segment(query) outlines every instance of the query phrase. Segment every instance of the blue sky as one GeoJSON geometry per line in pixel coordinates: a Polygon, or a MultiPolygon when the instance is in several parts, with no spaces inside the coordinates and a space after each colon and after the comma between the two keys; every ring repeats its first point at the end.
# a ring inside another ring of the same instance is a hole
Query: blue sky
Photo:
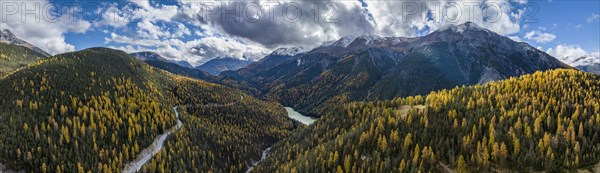
{"type": "MultiPolygon", "coordinates": [[[[437,11],[436,3],[441,3],[443,7],[449,4],[432,0],[419,2],[411,1],[352,0],[336,1],[290,1],[277,6],[267,6],[264,1],[260,1],[259,8],[253,8],[242,1],[230,1],[226,3],[206,1],[186,0],[153,1],[143,0],[116,1],[87,1],[39,0],[43,5],[49,5],[57,9],[71,9],[74,13],[50,13],[61,19],[57,22],[32,22],[31,16],[25,16],[28,22],[22,22],[23,16],[11,14],[4,5],[0,28],[9,29],[18,36],[33,43],[53,54],[100,46],[121,49],[128,52],[143,51],[155,51],[170,59],[188,61],[193,64],[198,65],[213,58],[228,57],[247,59],[258,59],[279,47],[301,46],[307,48],[318,46],[327,41],[335,40],[348,35],[354,36],[371,34],[385,36],[412,37],[424,35],[446,25],[472,21],[483,27],[510,37],[514,40],[526,42],[554,56],[577,56],[600,52],[600,1],[568,1],[564,0],[542,1],[512,0],[482,1],[454,1],[461,10],[445,9],[437,11]],[[446,12],[448,18],[460,16],[455,21],[441,20],[431,20],[434,15],[446,12]],[[470,4],[478,4],[473,19],[465,17],[470,4]],[[228,16],[209,5],[229,10],[236,14],[228,16]],[[495,14],[501,16],[494,22],[488,21],[495,14]],[[489,5],[498,5],[503,10],[493,10],[489,5]],[[294,9],[302,12],[302,16],[294,16],[294,9]],[[270,7],[275,11],[269,17],[270,11],[270,7]],[[234,18],[242,20],[237,23],[234,18]],[[525,18],[534,20],[517,20],[525,18]]],[[[10,1],[19,6],[34,6],[32,2],[10,1]]]]}
{"type": "Polygon", "coordinates": [[[592,19],[594,14],[599,15],[600,5],[600,1],[533,1],[539,5],[539,12],[534,17],[540,21],[537,23],[532,23],[526,28],[521,31],[521,37],[523,37],[526,32],[537,29],[545,29],[545,32],[551,33],[557,36],[555,40],[545,44],[541,44],[534,42],[528,42],[533,45],[540,46],[545,48],[554,47],[559,44],[578,45],[584,49],[593,52],[599,51],[600,45],[600,25],[598,21],[598,17],[592,19]],[[589,19],[593,21],[588,21],[589,19]]]}

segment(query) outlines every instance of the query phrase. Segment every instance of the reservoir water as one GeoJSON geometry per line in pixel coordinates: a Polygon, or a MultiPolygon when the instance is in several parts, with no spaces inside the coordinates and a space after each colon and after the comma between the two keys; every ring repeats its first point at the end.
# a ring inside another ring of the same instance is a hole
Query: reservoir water
{"type": "Polygon", "coordinates": [[[316,119],[312,117],[305,116],[301,114],[300,113],[295,111],[293,108],[289,107],[285,107],[285,108],[287,112],[289,117],[298,121],[304,124],[309,125],[313,123],[317,120],[316,119]]]}

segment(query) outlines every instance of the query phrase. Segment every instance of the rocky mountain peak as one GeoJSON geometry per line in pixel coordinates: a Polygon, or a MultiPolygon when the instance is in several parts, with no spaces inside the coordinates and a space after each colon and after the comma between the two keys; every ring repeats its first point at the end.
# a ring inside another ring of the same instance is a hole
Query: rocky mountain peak
{"type": "Polygon", "coordinates": [[[304,49],[301,47],[281,47],[283,48],[279,48],[274,51],[273,51],[272,55],[278,55],[289,56],[293,56],[298,54],[304,52],[304,49]]]}
{"type": "Polygon", "coordinates": [[[25,47],[30,49],[46,57],[52,56],[51,55],[39,48],[25,41],[20,39],[13,34],[10,30],[6,29],[5,29],[0,32],[0,42],[4,42],[4,43],[16,45],[25,47]]]}

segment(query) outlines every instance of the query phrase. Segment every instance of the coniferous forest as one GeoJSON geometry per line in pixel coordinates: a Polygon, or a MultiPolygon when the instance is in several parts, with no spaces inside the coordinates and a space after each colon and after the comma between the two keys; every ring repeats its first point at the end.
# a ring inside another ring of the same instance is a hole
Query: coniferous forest
{"type": "Polygon", "coordinates": [[[571,69],[540,72],[481,85],[464,86],[436,91],[424,96],[399,97],[391,100],[352,102],[333,107],[313,125],[305,126],[288,118],[282,105],[257,99],[243,91],[187,77],[178,76],[153,67],[130,56],[123,52],[104,48],[93,48],[86,50],[43,58],[13,71],[0,79],[0,91],[2,107],[0,133],[0,162],[10,169],[31,172],[120,172],[149,146],[157,135],[167,133],[180,120],[183,126],[173,131],[162,148],[141,168],[141,172],[244,172],[251,168],[257,172],[470,172],[535,171],[568,171],[592,169],[600,160],[600,138],[599,133],[600,113],[600,76],[571,69]],[[177,109],[180,117],[174,116],[177,109]]]}
{"type": "Polygon", "coordinates": [[[188,78],[176,76],[154,68],[120,51],[102,48],[95,48],[82,51],[59,55],[38,61],[0,80],[1,109],[0,144],[0,162],[14,170],[24,170],[28,172],[120,172],[123,167],[153,142],[154,137],[163,133],[175,125],[176,119],[172,107],[180,105],[182,113],[183,128],[175,133],[173,140],[169,140],[168,150],[186,151],[189,155],[163,155],[168,159],[172,159],[173,164],[149,166],[148,170],[188,170],[193,172],[210,170],[215,172],[228,171],[239,172],[246,167],[243,163],[250,162],[249,158],[260,158],[261,150],[288,135],[294,126],[292,121],[285,116],[285,111],[280,105],[258,100],[237,90],[188,78]],[[191,162],[197,159],[197,166],[187,168],[188,162],[181,163],[179,157],[191,162]],[[211,162],[200,162],[209,158],[211,162]]]}
{"type": "Polygon", "coordinates": [[[545,170],[556,172],[581,169],[597,164],[600,160],[600,100],[600,76],[574,70],[553,70],[481,85],[458,87],[454,89],[434,92],[425,96],[408,97],[376,102],[356,102],[348,104],[328,114],[315,124],[276,144],[269,158],[258,166],[259,172],[433,172],[444,172],[449,169],[459,172],[487,172],[520,171],[527,172],[545,170]]]}
{"type": "Polygon", "coordinates": [[[234,14],[250,1],[214,3],[220,8],[210,9],[203,2],[144,0],[97,2],[80,9],[80,1],[62,4],[59,0],[22,1],[2,0],[0,4],[0,173],[299,173],[376,173],[563,172],[600,173],[600,55],[597,41],[589,39],[598,34],[599,12],[591,8],[600,6],[600,2],[582,1],[577,6],[564,2],[538,2],[563,5],[580,19],[561,23],[539,24],[545,21],[518,23],[537,2],[510,0],[498,2],[502,10],[494,10],[485,3],[467,8],[500,13],[498,22],[484,13],[481,20],[458,20],[452,23],[434,21],[444,12],[432,11],[434,2],[374,1],[276,1],[282,5],[291,5],[268,14],[287,16],[287,7],[310,8],[315,14],[301,13],[297,19],[311,22],[283,20],[242,10],[243,15],[234,14]],[[406,22],[410,18],[394,12],[413,13],[405,4],[424,9],[421,21],[406,22]],[[331,19],[338,13],[326,13],[327,10],[340,10],[340,22],[318,19],[325,16],[331,19]],[[39,16],[55,18],[55,22],[35,19],[39,16]],[[592,15],[584,18],[578,10],[592,15]],[[242,21],[245,16],[257,22],[242,21]],[[31,11],[33,7],[50,11],[31,11]],[[61,14],[66,11],[83,15],[61,14]],[[95,14],[98,20],[87,20],[95,14]],[[581,35],[563,33],[575,31],[581,35]]]}

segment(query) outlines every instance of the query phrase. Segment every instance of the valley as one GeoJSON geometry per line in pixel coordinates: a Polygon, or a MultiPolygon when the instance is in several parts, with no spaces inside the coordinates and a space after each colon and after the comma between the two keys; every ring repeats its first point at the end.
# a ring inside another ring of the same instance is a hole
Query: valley
{"type": "Polygon", "coordinates": [[[4,123],[0,127],[0,147],[3,153],[0,157],[1,162],[10,169],[38,172],[50,171],[57,172],[74,169],[104,172],[122,172],[128,162],[134,162],[126,168],[133,170],[144,169],[154,169],[152,161],[159,157],[167,157],[162,152],[172,147],[172,138],[176,139],[190,133],[194,135],[193,140],[200,140],[209,146],[203,146],[203,151],[215,151],[215,153],[197,153],[193,155],[175,155],[171,157],[189,157],[185,160],[202,160],[207,162],[195,169],[211,170],[216,168],[226,170],[245,170],[245,166],[217,167],[211,165],[234,165],[243,163],[252,156],[260,155],[264,148],[288,135],[293,127],[293,121],[287,118],[284,108],[276,104],[255,99],[234,89],[189,78],[174,75],[150,66],[120,51],[103,48],[93,48],[82,51],[54,56],[16,71],[0,81],[0,90],[2,110],[0,116],[4,123]],[[175,110],[171,109],[173,105],[208,105],[195,108],[180,107],[175,110]],[[239,143],[247,148],[227,148],[231,143],[239,143]],[[220,134],[227,134],[233,138],[224,143],[220,134]],[[191,90],[196,95],[190,96],[191,90]],[[238,122],[245,122],[242,127],[238,122]],[[206,137],[197,138],[199,134],[206,137]],[[204,158],[210,154],[212,158],[204,158]],[[69,98],[64,100],[58,98],[69,98]]]}
{"type": "Polygon", "coordinates": [[[485,84],[437,91],[427,95],[372,102],[353,102],[324,116],[314,124],[301,130],[273,146],[268,158],[254,168],[259,172],[303,172],[313,170],[323,171],[374,172],[405,172],[422,171],[443,172],[448,169],[473,172],[493,172],[497,169],[515,171],[562,171],[595,165],[600,161],[598,137],[600,130],[598,125],[600,104],[597,100],[600,87],[599,76],[572,70],[552,70],[485,84]],[[534,109],[535,114],[527,113],[534,109]],[[406,105],[414,105],[412,109],[406,105]]]}
{"type": "MultiPolygon", "coordinates": [[[[327,42],[310,49],[295,47],[280,47],[260,58],[219,56],[198,67],[196,63],[163,57],[164,53],[137,50],[127,52],[111,48],[97,47],[52,55],[4,30],[0,44],[0,172],[15,170],[22,172],[338,172],[568,172],[597,167],[600,160],[600,76],[579,70],[527,43],[517,41],[470,22],[449,25],[418,37],[383,37],[375,35],[350,36],[327,42]]],[[[570,60],[583,65],[576,67],[594,72],[594,56],[570,60]]],[[[208,53],[204,48],[194,53],[208,53]]]]}
{"type": "Polygon", "coordinates": [[[177,110],[177,106],[173,108],[177,120],[177,124],[166,132],[160,135],[155,138],[153,143],[147,148],[143,149],[137,157],[131,162],[127,164],[125,164],[125,168],[121,172],[128,173],[134,173],[139,171],[143,165],[147,162],[164,147],[163,143],[172,132],[181,128],[182,124],[182,123],[179,118],[179,113],[177,110]]]}
{"type": "Polygon", "coordinates": [[[343,38],[330,44],[326,44],[308,51],[282,55],[274,53],[257,62],[237,71],[221,73],[219,83],[247,91],[258,97],[279,102],[293,107],[300,113],[313,117],[322,116],[333,107],[354,101],[367,101],[393,99],[393,98],[427,94],[432,91],[453,88],[459,86],[481,84],[540,71],[562,68],[573,68],[525,43],[517,42],[472,23],[468,22],[460,25],[451,25],[424,36],[411,38],[401,37],[384,37],[368,35],[355,38],[343,38]]]}

